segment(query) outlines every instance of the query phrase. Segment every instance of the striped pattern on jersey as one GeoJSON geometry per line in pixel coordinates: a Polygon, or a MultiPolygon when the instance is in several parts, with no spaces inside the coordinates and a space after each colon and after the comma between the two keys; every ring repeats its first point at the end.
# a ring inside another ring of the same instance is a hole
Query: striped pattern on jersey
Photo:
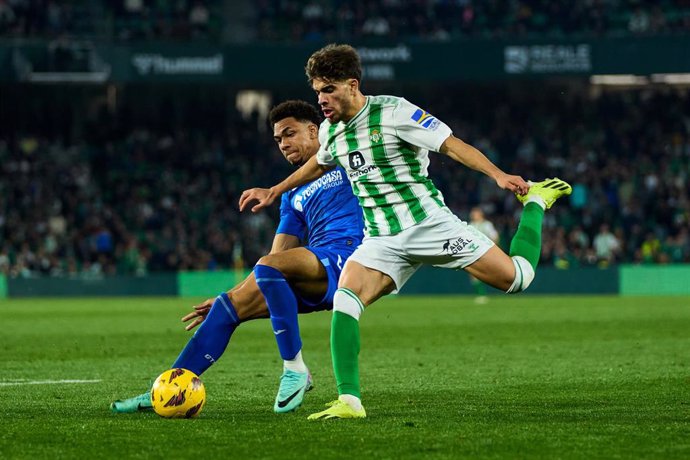
{"type": "Polygon", "coordinates": [[[367,103],[358,114],[346,124],[342,122],[332,125],[327,121],[328,136],[325,148],[340,166],[347,171],[353,190],[363,210],[365,221],[365,235],[370,236],[393,235],[422,221],[433,211],[445,206],[442,195],[428,177],[428,151],[409,144],[398,137],[392,114],[400,98],[389,96],[367,96],[367,103]]]}

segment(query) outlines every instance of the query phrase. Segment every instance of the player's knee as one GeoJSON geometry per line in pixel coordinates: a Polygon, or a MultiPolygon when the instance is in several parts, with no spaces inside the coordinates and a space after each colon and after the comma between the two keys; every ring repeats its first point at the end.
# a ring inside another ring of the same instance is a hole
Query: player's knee
{"type": "Polygon", "coordinates": [[[358,320],[363,312],[364,310],[364,305],[356,294],[348,289],[340,288],[335,291],[333,302],[333,312],[340,312],[348,315],[358,320]]]}
{"type": "Polygon", "coordinates": [[[535,272],[532,266],[524,257],[518,256],[512,256],[511,258],[515,267],[515,277],[511,285],[506,292],[507,294],[517,293],[525,290],[532,282],[535,276],[535,272]]]}
{"type": "Polygon", "coordinates": [[[257,265],[261,265],[277,269],[279,270],[279,267],[276,266],[279,265],[279,264],[276,257],[272,255],[265,255],[259,259],[256,264],[257,265]]]}

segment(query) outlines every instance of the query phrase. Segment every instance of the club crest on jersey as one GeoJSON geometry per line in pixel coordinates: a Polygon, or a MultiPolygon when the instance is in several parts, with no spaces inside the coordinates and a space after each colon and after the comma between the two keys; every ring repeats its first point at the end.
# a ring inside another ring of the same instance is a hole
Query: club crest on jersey
{"type": "Polygon", "coordinates": [[[424,128],[428,129],[433,131],[437,129],[441,122],[433,116],[427,112],[421,109],[417,109],[410,118],[424,128]]]}
{"type": "Polygon", "coordinates": [[[383,136],[380,131],[381,130],[376,129],[372,129],[370,132],[370,139],[372,143],[379,143],[383,140],[383,136]]]}
{"type": "Polygon", "coordinates": [[[356,170],[360,168],[365,165],[365,160],[361,152],[357,151],[354,151],[349,153],[349,162],[350,168],[356,170]]]}

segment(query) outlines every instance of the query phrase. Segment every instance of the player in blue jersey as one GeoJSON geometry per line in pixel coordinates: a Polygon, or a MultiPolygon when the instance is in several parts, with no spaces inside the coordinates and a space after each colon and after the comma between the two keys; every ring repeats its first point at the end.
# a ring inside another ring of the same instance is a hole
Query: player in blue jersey
{"type": "MultiPolygon", "coordinates": [[[[304,395],[312,386],[312,379],[301,353],[301,344],[297,314],[331,309],[340,273],[345,262],[363,239],[363,220],[361,210],[343,170],[336,168],[318,178],[283,195],[280,211],[280,220],[270,253],[259,260],[248,278],[229,291],[194,307],[194,311],[183,318],[189,330],[201,325],[171,367],[187,368],[199,376],[221,357],[237,325],[252,319],[270,317],[280,353],[285,363],[274,408],[277,413],[293,411],[301,405],[304,395]]],[[[286,101],[273,108],[269,116],[275,139],[284,157],[295,166],[301,166],[319,150],[318,127],[321,118],[315,107],[303,101],[286,101]]],[[[111,403],[111,410],[118,413],[134,412],[151,409],[149,392],[127,399],[111,403]]]]}

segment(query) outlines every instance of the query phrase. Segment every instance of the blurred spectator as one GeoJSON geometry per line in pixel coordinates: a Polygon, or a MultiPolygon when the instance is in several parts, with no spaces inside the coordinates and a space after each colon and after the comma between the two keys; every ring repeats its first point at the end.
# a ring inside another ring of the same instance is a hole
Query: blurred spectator
{"type": "Polygon", "coordinates": [[[208,31],[210,17],[210,13],[202,1],[195,1],[194,4],[189,13],[189,20],[194,36],[204,36],[208,31]]]}
{"type": "Polygon", "coordinates": [[[7,2],[7,0],[0,0],[0,34],[4,34],[14,25],[16,18],[14,11],[11,6],[7,2]]]}
{"type": "MultiPolygon", "coordinates": [[[[99,129],[84,129],[88,137],[67,142],[49,132],[15,136],[0,143],[0,272],[13,276],[76,276],[83,271],[93,276],[114,273],[138,275],[158,271],[226,269],[248,267],[269,250],[276,222],[277,206],[264,213],[240,215],[234,204],[245,187],[270,185],[293,170],[278,153],[269,136],[259,132],[256,119],[230,110],[221,115],[218,125],[209,125],[212,118],[182,107],[165,111],[164,121],[179,120],[178,126],[157,126],[152,115],[145,129],[123,110],[116,121],[95,123],[99,129]]],[[[690,94],[683,89],[655,88],[610,92],[595,96],[584,92],[563,98],[559,89],[534,91],[528,87],[514,96],[494,87],[483,91],[476,88],[416,89],[405,96],[414,101],[423,101],[427,109],[444,121],[463,139],[481,149],[504,169],[534,180],[557,175],[574,184],[573,195],[545,214],[541,264],[563,268],[607,266],[613,263],[690,263],[690,94]]],[[[439,155],[432,155],[429,173],[456,214],[466,216],[471,208],[480,205],[491,215],[504,248],[511,238],[520,214],[519,202],[486,178],[439,155]]]]}
{"type": "Polygon", "coordinates": [[[336,34],[330,39],[336,41],[351,41],[363,37],[383,37],[416,40],[444,40],[469,37],[498,38],[509,36],[544,36],[561,37],[565,35],[620,35],[625,33],[640,34],[654,33],[659,34],[686,31],[690,28],[688,17],[690,4],[683,0],[674,0],[647,8],[648,3],[635,1],[609,1],[572,2],[565,0],[535,1],[523,0],[508,2],[468,0],[445,1],[435,0],[421,0],[406,2],[395,0],[377,0],[345,2],[334,0],[307,1],[303,6],[301,17],[304,23],[302,27],[289,29],[284,24],[295,24],[297,3],[289,1],[262,1],[253,3],[259,39],[277,41],[291,40],[296,41],[309,40],[310,36],[336,34]]]}
{"type": "Polygon", "coordinates": [[[628,30],[635,34],[642,34],[648,32],[650,29],[650,19],[649,15],[646,10],[639,6],[634,9],[634,10],[630,17],[628,24],[628,30]]]}
{"type": "Polygon", "coordinates": [[[621,248],[621,244],[614,234],[610,232],[609,225],[604,223],[600,227],[599,231],[595,237],[594,236],[593,244],[596,255],[600,265],[604,267],[609,265],[614,262],[621,248]]]}

